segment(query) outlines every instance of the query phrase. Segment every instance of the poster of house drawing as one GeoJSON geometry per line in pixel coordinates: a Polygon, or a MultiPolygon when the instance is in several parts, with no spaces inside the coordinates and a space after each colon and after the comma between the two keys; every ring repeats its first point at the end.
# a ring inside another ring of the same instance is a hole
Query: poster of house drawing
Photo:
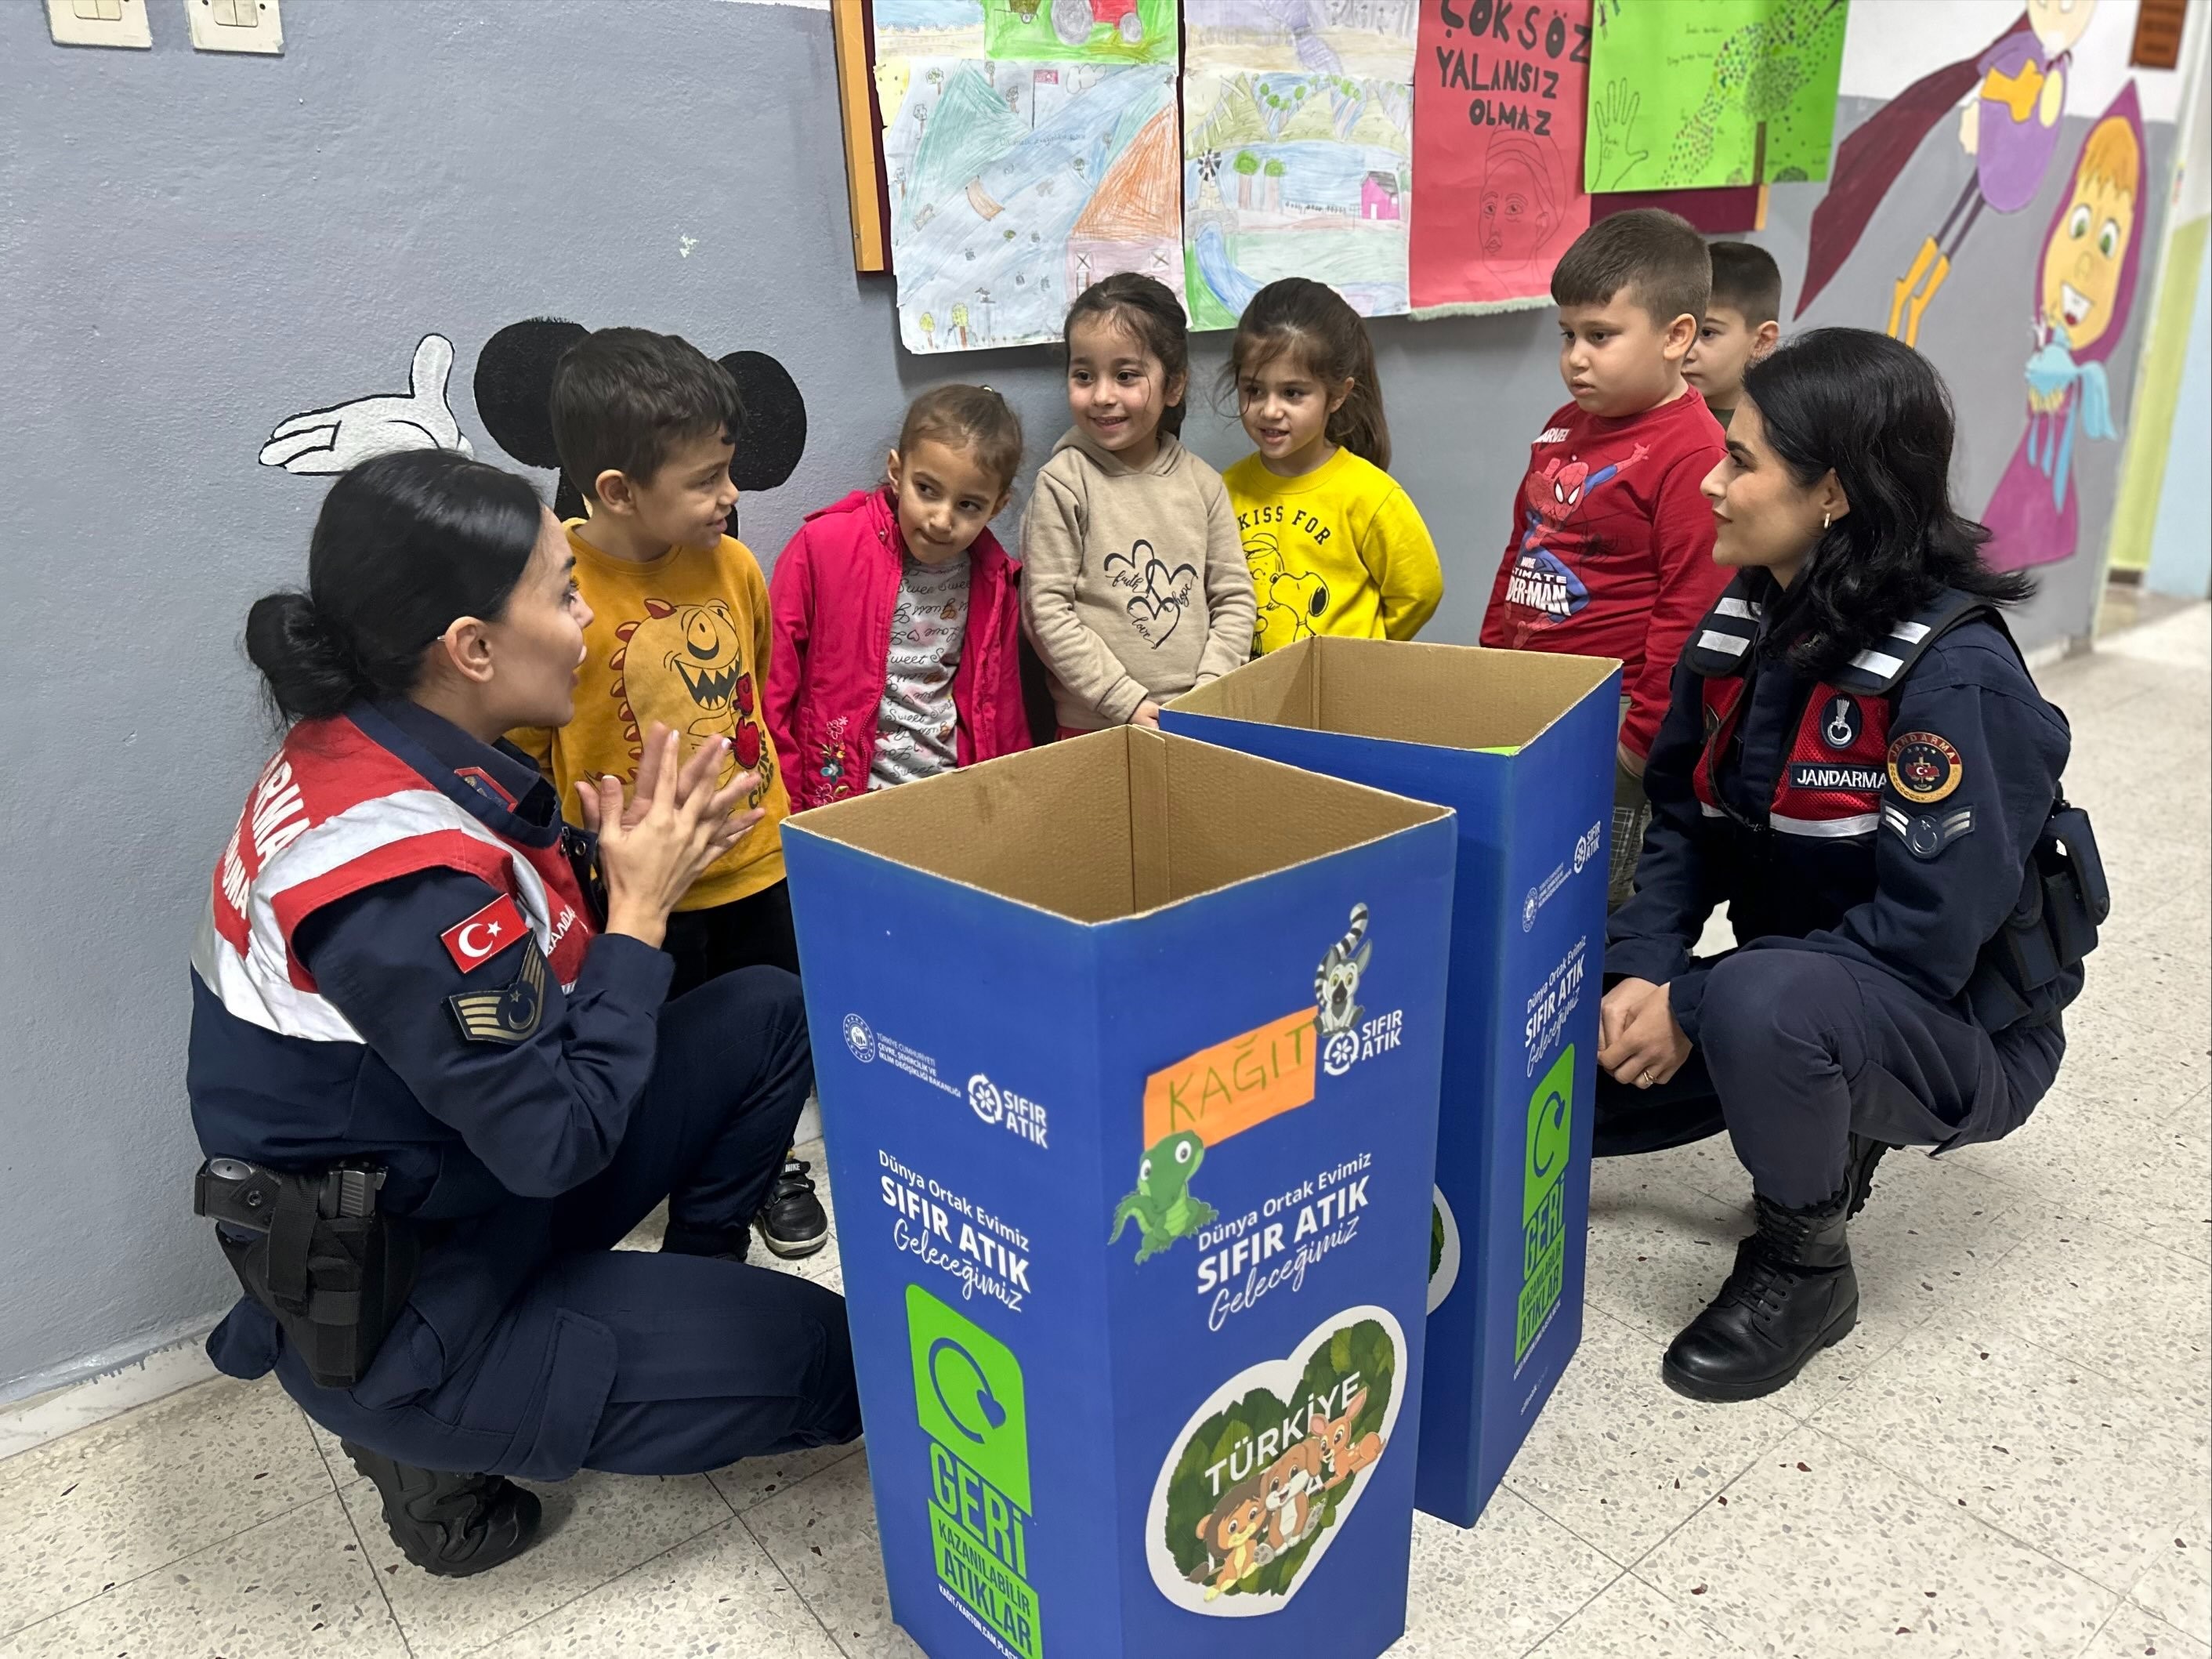
{"type": "Polygon", "coordinates": [[[877,84],[902,343],[917,354],[1056,341],[1069,301],[1091,283],[1121,270],[1144,270],[1182,294],[1175,89],[1179,22],[1175,0],[878,0],[873,13],[877,84]]]}
{"type": "Polygon", "coordinates": [[[1283,276],[1307,276],[1334,285],[1363,315],[1399,314],[1407,309],[1407,232],[1411,207],[1414,0],[1187,0],[1182,191],[1185,271],[1194,327],[1229,328],[1257,289],[1283,276]]]}
{"type": "Polygon", "coordinates": [[[1826,179],[1827,173],[1849,0],[1607,0],[1598,6],[1591,49],[1585,187],[1591,191],[1635,191],[1826,179]]]}

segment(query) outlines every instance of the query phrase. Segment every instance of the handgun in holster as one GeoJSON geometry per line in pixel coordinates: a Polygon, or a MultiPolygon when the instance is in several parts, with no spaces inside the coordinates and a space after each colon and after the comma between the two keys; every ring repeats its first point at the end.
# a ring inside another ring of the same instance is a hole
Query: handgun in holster
{"type": "Polygon", "coordinates": [[[306,1173],[275,1170],[238,1159],[218,1158],[207,1160],[195,1175],[194,1213],[216,1221],[218,1243],[248,1297],[271,1312],[318,1386],[347,1389],[360,1382],[412,1288],[419,1256],[418,1235],[408,1222],[378,1212],[376,1200],[386,1172],[374,1164],[343,1164],[306,1173]]]}

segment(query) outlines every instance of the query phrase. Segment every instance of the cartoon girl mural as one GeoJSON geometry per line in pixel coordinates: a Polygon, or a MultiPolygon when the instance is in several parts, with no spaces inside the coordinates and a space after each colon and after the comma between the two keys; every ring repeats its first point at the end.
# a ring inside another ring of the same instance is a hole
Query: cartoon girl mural
{"type": "Polygon", "coordinates": [[[2026,364],[2028,414],[2026,431],[1982,518],[1993,534],[1984,556],[1996,568],[2008,569],[2068,559],[2078,550],[2078,493],[2072,486],[2071,469],[2077,440],[2118,437],[2105,362],[2125,331],[2138,273],[2145,149],[2138,97],[2131,81],[2090,132],[2047,233],[2035,278],[2033,327],[2038,345],[2026,364]]]}
{"type": "Polygon", "coordinates": [[[2027,0],[2025,13],[1978,58],[1946,65],[1916,82],[1878,111],[1838,145],[1828,191],[1812,217],[1806,275],[1796,314],[1801,317],[1855,248],[1869,222],[1926,136],[1972,90],[1959,114],[1957,140],[1974,167],[1935,234],[1925,237],[1905,272],[1893,285],[1887,332],[1915,345],[1922,319],[1984,207],[2003,215],[2018,212],[2036,198],[2059,142],[2074,50],[2091,22],[2098,0],[2027,0]]]}

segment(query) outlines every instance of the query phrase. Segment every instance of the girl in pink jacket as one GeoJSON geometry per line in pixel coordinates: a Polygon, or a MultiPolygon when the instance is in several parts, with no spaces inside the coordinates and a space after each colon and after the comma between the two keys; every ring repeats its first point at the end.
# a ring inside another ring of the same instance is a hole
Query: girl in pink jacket
{"type": "Polygon", "coordinates": [[[797,811],[1029,748],[1018,657],[1018,568],[987,526],[1006,505],[1023,453],[1018,417],[992,388],[952,385],[927,391],[908,408],[884,483],[811,514],[776,562],[769,585],[774,637],[767,678],[766,718],[797,811]]]}

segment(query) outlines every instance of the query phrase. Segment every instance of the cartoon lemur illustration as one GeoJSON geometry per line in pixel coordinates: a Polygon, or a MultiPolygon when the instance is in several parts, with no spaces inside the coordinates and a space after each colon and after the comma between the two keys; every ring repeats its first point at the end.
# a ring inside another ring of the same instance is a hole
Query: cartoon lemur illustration
{"type": "Polygon", "coordinates": [[[1268,1518],[1257,1481],[1249,1480],[1234,1486],[1224,1494],[1212,1514],[1196,1522],[1196,1534],[1208,1551],[1208,1563],[1190,1575],[1195,1582],[1212,1577],[1204,1597],[1209,1602],[1259,1569],[1260,1537],[1268,1518]]]}
{"type": "Polygon", "coordinates": [[[1358,1024],[1364,1011],[1358,1001],[1359,981],[1371,955],[1371,944],[1364,942],[1370,909],[1364,902],[1353,905],[1346,933],[1332,946],[1317,968],[1315,979],[1318,1029],[1323,1036],[1352,1030],[1358,1024]]]}
{"type": "Polygon", "coordinates": [[[1310,1435],[1290,1447],[1259,1476],[1261,1502],[1267,1515],[1265,1553],[1269,1561],[1303,1541],[1320,1516],[1313,1495],[1322,1487],[1325,1454],[1321,1442],[1310,1435]]]}
{"type": "Polygon", "coordinates": [[[1367,1402],[1367,1391],[1364,1386],[1354,1393],[1340,1418],[1328,1419],[1316,1407],[1311,1409],[1308,1425],[1309,1434],[1318,1441],[1322,1457],[1329,1471],[1323,1489],[1332,1489],[1346,1483],[1355,1473],[1374,1463],[1381,1455],[1384,1444],[1379,1434],[1371,1431],[1354,1442],[1351,1429],[1367,1402]]]}
{"type": "Polygon", "coordinates": [[[1118,1241],[1129,1220],[1136,1220],[1142,1242],[1134,1259],[1139,1264],[1169,1249],[1176,1240],[1190,1237],[1217,1217],[1215,1208],[1188,1192],[1189,1181],[1205,1159],[1205,1145],[1196,1133],[1184,1130],[1165,1137],[1146,1153],[1139,1164],[1135,1189],[1123,1197],[1116,1206],[1109,1245],[1118,1241]]]}

